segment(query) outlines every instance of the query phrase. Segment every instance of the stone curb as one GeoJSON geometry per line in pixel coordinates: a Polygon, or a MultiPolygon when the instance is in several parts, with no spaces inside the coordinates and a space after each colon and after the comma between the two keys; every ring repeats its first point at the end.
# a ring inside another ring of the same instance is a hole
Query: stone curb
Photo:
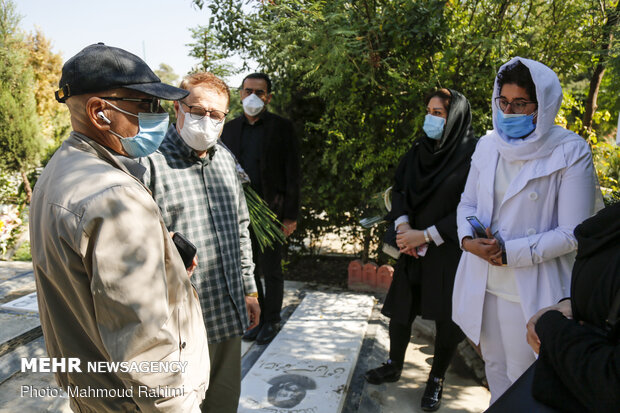
{"type": "Polygon", "coordinates": [[[364,264],[359,260],[354,260],[349,263],[348,270],[348,286],[349,290],[360,292],[365,292],[381,294],[386,294],[393,279],[394,268],[389,265],[383,265],[379,266],[373,262],[369,262],[364,264]]]}

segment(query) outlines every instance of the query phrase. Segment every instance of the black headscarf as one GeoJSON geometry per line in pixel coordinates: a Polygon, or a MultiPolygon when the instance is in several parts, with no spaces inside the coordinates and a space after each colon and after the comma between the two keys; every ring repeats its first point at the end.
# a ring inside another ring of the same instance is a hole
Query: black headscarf
{"type": "Polygon", "coordinates": [[[449,89],[451,96],[451,101],[442,137],[439,141],[428,138],[424,133],[416,139],[412,148],[404,157],[400,167],[406,167],[405,176],[406,212],[410,214],[417,210],[419,205],[423,204],[427,199],[451,172],[465,162],[469,163],[477,142],[471,126],[471,112],[469,102],[462,94],[455,90],[449,89]]]}

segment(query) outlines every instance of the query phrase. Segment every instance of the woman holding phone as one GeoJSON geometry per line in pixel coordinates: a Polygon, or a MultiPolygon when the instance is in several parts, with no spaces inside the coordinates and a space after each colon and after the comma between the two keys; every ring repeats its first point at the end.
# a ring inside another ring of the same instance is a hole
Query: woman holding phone
{"type": "Polygon", "coordinates": [[[595,201],[601,198],[588,144],[584,139],[554,122],[562,101],[562,90],[556,74],[542,63],[517,57],[501,67],[495,81],[492,103],[494,130],[481,139],[472,158],[471,168],[457,212],[459,241],[464,251],[456,275],[453,302],[453,319],[473,342],[480,344],[493,403],[536,359],[526,340],[526,321],[540,309],[553,304],[569,294],[571,269],[575,256],[576,244],[573,229],[596,211],[595,201]],[[476,217],[486,228],[486,238],[476,237],[467,217],[476,217]]]}
{"type": "Polygon", "coordinates": [[[392,209],[388,218],[393,221],[398,234],[396,240],[402,254],[397,263],[393,281],[386,298],[382,313],[390,318],[389,332],[390,340],[390,359],[380,367],[370,370],[366,374],[367,381],[373,384],[396,381],[400,378],[406,351],[411,335],[411,325],[417,315],[436,321],[435,353],[432,367],[421,404],[425,411],[436,411],[440,406],[444,376],[458,344],[464,337],[462,331],[451,321],[451,300],[454,277],[461,253],[456,228],[456,210],[470,165],[470,159],[476,144],[472,128],[469,102],[462,94],[453,90],[439,89],[426,98],[427,112],[422,133],[415,141],[411,149],[402,159],[396,171],[392,195],[392,209]]]}

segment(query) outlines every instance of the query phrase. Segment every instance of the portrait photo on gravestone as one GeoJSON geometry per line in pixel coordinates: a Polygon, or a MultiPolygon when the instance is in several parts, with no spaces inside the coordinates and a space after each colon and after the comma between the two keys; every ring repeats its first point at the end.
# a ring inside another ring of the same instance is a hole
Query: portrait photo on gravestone
{"type": "Polygon", "coordinates": [[[284,374],[273,378],[268,382],[271,386],[268,390],[268,401],[273,405],[277,407],[290,408],[297,406],[304,398],[308,390],[315,390],[317,387],[316,382],[311,378],[297,374],[284,374]]]}

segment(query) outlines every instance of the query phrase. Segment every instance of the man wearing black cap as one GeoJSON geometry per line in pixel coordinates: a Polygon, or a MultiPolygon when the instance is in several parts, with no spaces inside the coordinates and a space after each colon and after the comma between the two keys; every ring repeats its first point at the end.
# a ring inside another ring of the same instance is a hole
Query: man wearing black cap
{"type": "Polygon", "coordinates": [[[73,411],[113,412],[127,411],[198,412],[208,384],[209,358],[206,333],[198,300],[179,255],[148,190],[130,173],[139,174],[140,165],[130,159],[147,155],[157,149],[167,130],[168,116],[159,106],[159,99],[177,100],[187,96],[186,91],[164,84],[136,55],[100,43],[87,47],[65,63],[56,99],[69,107],[73,131],[48,163],[34,189],[30,210],[30,235],[41,322],[49,358],[78,358],[79,369],[56,369],[56,381],[69,394],[73,411]],[[112,362],[122,363],[113,368],[112,362]]]}

